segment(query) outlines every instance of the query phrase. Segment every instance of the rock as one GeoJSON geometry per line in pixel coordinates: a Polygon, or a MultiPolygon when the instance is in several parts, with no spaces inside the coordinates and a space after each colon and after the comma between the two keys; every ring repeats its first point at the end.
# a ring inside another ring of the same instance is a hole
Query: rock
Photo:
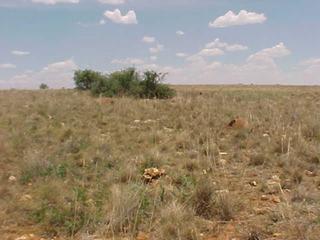
{"type": "Polygon", "coordinates": [[[255,181],[251,181],[249,184],[254,187],[258,186],[257,185],[257,182],[255,181]]]}
{"type": "Polygon", "coordinates": [[[10,176],[8,179],[9,182],[16,182],[17,180],[15,176],[10,176]]]}
{"type": "Polygon", "coordinates": [[[310,170],[306,170],[305,173],[306,176],[312,177],[316,176],[315,172],[309,171],[310,170]]]}
{"type": "Polygon", "coordinates": [[[266,195],[262,195],[261,198],[262,201],[268,201],[269,199],[270,198],[266,195]]]}
{"type": "Polygon", "coordinates": [[[150,182],[154,180],[158,179],[162,176],[165,175],[165,171],[164,169],[160,169],[160,170],[156,168],[147,168],[149,169],[145,169],[144,172],[143,177],[146,182],[150,182]]]}
{"type": "Polygon", "coordinates": [[[276,196],[272,196],[271,201],[275,203],[281,203],[281,201],[280,197],[276,196]]]}
{"type": "Polygon", "coordinates": [[[153,123],[157,121],[152,119],[148,119],[143,122],[145,123],[153,123]]]}
{"type": "Polygon", "coordinates": [[[280,233],[273,233],[273,237],[281,237],[283,235],[280,233]]]}

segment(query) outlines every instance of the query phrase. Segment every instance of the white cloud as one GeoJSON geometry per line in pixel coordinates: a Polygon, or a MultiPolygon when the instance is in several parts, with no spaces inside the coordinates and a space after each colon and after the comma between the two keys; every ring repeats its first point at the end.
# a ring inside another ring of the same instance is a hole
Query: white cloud
{"type": "Polygon", "coordinates": [[[209,23],[210,28],[211,27],[218,28],[223,28],[233,26],[237,26],[251,24],[256,24],[266,22],[267,18],[263,13],[259,14],[254,12],[249,12],[245,10],[241,10],[238,15],[231,11],[229,11],[224,15],[219,17],[213,21],[209,23]]]}
{"type": "Polygon", "coordinates": [[[226,47],[226,50],[230,52],[240,51],[244,51],[249,49],[247,48],[249,47],[238,44],[233,44],[235,45],[230,45],[226,47]]]}
{"type": "Polygon", "coordinates": [[[320,65],[320,58],[313,58],[305,60],[300,63],[301,66],[305,66],[309,67],[311,66],[320,65]]]}
{"type": "Polygon", "coordinates": [[[72,59],[69,59],[64,61],[53,63],[48,65],[41,70],[37,72],[30,71],[30,70],[23,73],[15,76],[10,79],[0,81],[0,88],[8,88],[37,89],[41,83],[47,84],[51,88],[63,88],[61,87],[70,88],[74,88],[73,76],[74,72],[78,67],[72,59]]]}
{"type": "Polygon", "coordinates": [[[163,45],[159,44],[158,43],[156,47],[149,48],[150,53],[155,54],[159,53],[159,52],[163,51],[164,47],[163,45]]]}
{"type": "Polygon", "coordinates": [[[224,51],[218,48],[204,48],[206,49],[202,49],[199,53],[200,56],[219,56],[224,55],[224,51]]]}
{"type": "Polygon", "coordinates": [[[176,55],[177,57],[184,58],[188,56],[186,53],[176,53],[176,55]]]}
{"type": "MultiPolygon", "coordinates": [[[[290,54],[290,50],[281,42],[274,47],[263,49],[250,57],[243,63],[235,64],[229,64],[217,61],[213,61],[200,55],[200,53],[191,56],[187,58],[184,66],[169,73],[168,78],[169,82],[177,84],[200,84],[236,84],[240,83],[247,84],[302,84],[319,84],[320,66],[320,58],[308,59],[299,64],[300,69],[283,71],[274,59],[282,58],[290,54]]],[[[216,44],[211,44],[210,47],[219,47],[225,49],[227,46],[220,41],[216,41],[216,44]]]]}
{"type": "Polygon", "coordinates": [[[155,37],[148,36],[144,36],[142,40],[143,42],[148,43],[154,43],[156,41],[155,37]]]}
{"type": "Polygon", "coordinates": [[[186,34],[182,31],[180,30],[179,30],[175,33],[179,36],[182,36],[186,34]]]}
{"type": "Polygon", "coordinates": [[[54,5],[58,3],[69,3],[76,4],[80,2],[80,0],[32,0],[33,3],[40,3],[50,5],[54,5]]]}
{"type": "Polygon", "coordinates": [[[248,49],[248,47],[243,45],[237,44],[230,44],[220,41],[220,39],[218,38],[214,40],[214,41],[207,44],[206,43],[206,48],[220,48],[225,50],[228,51],[232,52],[237,51],[243,51],[248,49]]]}
{"type": "Polygon", "coordinates": [[[125,0],[98,0],[99,2],[103,4],[116,5],[124,4],[125,2],[125,0]]]}
{"type": "Polygon", "coordinates": [[[5,64],[0,64],[0,68],[5,69],[11,69],[16,68],[16,65],[9,63],[3,63],[5,64]]]}
{"type": "Polygon", "coordinates": [[[248,60],[266,59],[270,58],[272,59],[284,57],[291,54],[291,51],[287,48],[283,42],[280,42],[280,43],[273,47],[264,49],[250,56],[249,56],[248,60]]]}
{"type": "Polygon", "coordinates": [[[144,61],[142,59],[134,58],[128,58],[124,59],[116,59],[112,60],[111,64],[127,65],[139,65],[144,64],[144,61]]]}
{"type": "Polygon", "coordinates": [[[118,9],[113,10],[115,11],[106,11],[104,14],[105,17],[116,23],[123,24],[138,24],[138,23],[135,12],[132,10],[128,11],[126,15],[122,15],[120,10],[118,9]]]}
{"type": "Polygon", "coordinates": [[[303,61],[299,64],[302,69],[299,69],[298,73],[296,72],[294,73],[294,77],[298,78],[296,79],[302,81],[306,84],[315,84],[319,85],[320,80],[319,75],[320,77],[320,58],[312,58],[303,61]]]}
{"type": "Polygon", "coordinates": [[[24,51],[14,50],[11,52],[13,55],[20,56],[25,56],[30,54],[30,52],[24,51]]]}
{"type": "Polygon", "coordinates": [[[150,59],[151,61],[155,61],[159,58],[156,56],[151,56],[150,59]]]}

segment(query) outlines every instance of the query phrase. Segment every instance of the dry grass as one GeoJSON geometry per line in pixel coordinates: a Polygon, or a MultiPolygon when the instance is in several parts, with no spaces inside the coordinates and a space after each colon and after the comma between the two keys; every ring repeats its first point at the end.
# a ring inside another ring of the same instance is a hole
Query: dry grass
{"type": "Polygon", "coordinates": [[[0,234],[6,240],[31,232],[46,239],[53,236],[59,236],[63,239],[78,238],[84,234],[116,239],[126,237],[133,239],[142,231],[152,239],[222,239],[235,238],[244,240],[258,236],[263,239],[318,239],[320,232],[320,115],[320,88],[267,86],[263,87],[247,86],[178,86],[178,97],[171,100],[136,100],[128,98],[115,99],[101,103],[87,94],[71,90],[23,91],[0,91],[0,98],[0,218],[0,234]],[[142,178],[144,168],[157,167],[165,170],[167,175],[147,185],[142,178]],[[226,127],[237,115],[246,121],[245,128],[232,128],[226,127]]]}

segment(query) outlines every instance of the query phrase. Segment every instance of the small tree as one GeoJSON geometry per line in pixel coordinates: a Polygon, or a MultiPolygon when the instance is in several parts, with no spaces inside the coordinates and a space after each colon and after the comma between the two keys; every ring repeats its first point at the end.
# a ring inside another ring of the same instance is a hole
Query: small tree
{"type": "Polygon", "coordinates": [[[90,70],[77,70],[74,75],[74,79],[75,83],[77,89],[82,90],[89,90],[91,89],[94,82],[103,80],[105,77],[102,73],[90,70]]]}
{"type": "Polygon", "coordinates": [[[39,89],[43,89],[41,90],[48,89],[49,88],[47,84],[41,83],[39,87],[39,89]]]}
{"type": "Polygon", "coordinates": [[[152,71],[146,71],[141,75],[133,68],[129,68],[124,70],[114,72],[109,75],[103,75],[102,73],[89,70],[79,70],[75,72],[74,78],[75,84],[77,89],[84,90],[90,90],[94,96],[104,96],[108,97],[121,96],[131,96],[143,98],[158,98],[162,99],[171,98],[175,95],[175,90],[172,89],[167,85],[161,83],[164,78],[167,74],[159,73],[152,71]]]}
{"type": "Polygon", "coordinates": [[[166,75],[165,73],[160,73],[153,71],[145,71],[143,77],[144,77],[141,83],[142,88],[141,97],[146,98],[160,98],[158,99],[172,98],[176,94],[175,90],[171,89],[168,85],[163,84],[162,82],[166,75]]]}

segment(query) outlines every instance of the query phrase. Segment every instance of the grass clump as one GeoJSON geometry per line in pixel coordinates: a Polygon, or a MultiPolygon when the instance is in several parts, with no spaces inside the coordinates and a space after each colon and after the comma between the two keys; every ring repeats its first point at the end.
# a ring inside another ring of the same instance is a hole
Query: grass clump
{"type": "Polygon", "coordinates": [[[171,98],[175,96],[176,92],[167,85],[162,83],[163,80],[166,74],[160,73],[153,71],[146,71],[142,74],[140,74],[133,68],[129,68],[124,70],[114,72],[110,74],[102,74],[102,73],[90,70],[79,70],[75,72],[74,77],[74,81],[77,89],[82,90],[90,90],[94,96],[113,97],[131,96],[139,98],[146,98],[151,99],[155,98],[160,99],[166,99],[171,98]]]}

